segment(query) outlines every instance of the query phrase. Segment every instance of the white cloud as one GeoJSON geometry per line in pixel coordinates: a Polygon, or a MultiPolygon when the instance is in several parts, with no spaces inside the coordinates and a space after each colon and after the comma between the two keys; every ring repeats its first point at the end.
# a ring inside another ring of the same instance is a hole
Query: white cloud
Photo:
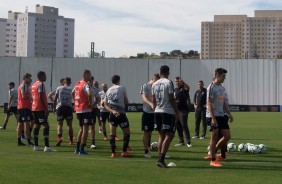
{"type": "Polygon", "coordinates": [[[200,50],[201,21],[212,21],[215,14],[246,14],[253,17],[255,9],[264,8],[262,7],[281,9],[282,3],[279,1],[243,0],[232,1],[228,0],[200,0],[196,1],[178,0],[144,0],[140,1],[126,0],[78,0],[74,1],[62,0],[30,0],[26,1],[18,0],[2,0],[0,11],[0,17],[7,17],[7,10],[18,11],[24,11],[26,6],[29,6],[29,11],[34,12],[36,4],[56,7],[60,9],[60,15],[75,19],[75,53],[87,55],[86,54],[90,49],[90,41],[96,42],[95,50],[100,52],[105,51],[107,57],[118,57],[122,55],[135,55],[139,52],[153,52],[158,53],[162,51],[170,51],[174,49],[189,50],[200,50]]]}

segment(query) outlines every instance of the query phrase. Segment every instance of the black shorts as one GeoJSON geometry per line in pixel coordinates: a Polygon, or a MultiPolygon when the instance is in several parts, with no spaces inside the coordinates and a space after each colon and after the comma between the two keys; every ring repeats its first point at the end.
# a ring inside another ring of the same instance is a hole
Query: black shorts
{"type": "Polygon", "coordinates": [[[32,111],[34,118],[34,123],[37,124],[41,125],[48,124],[48,118],[45,113],[45,111],[32,111]]]}
{"type": "Polygon", "coordinates": [[[121,113],[120,114],[118,117],[114,116],[111,112],[110,114],[110,119],[109,117],[111,125],[116,127],[119,126],[123,129],[124,128],[128,128],[129,126],[129,122],[126,115],[127,114],[121,113]]]}
{"type": "Polygon", "coordinates": [[[64,119],[68,120],[72,120],[73,118],[73,111],[72,107],[68,106],[61,106],[56,110],[57,120],[58,121],[63,121],[64,119]]]}
{"type": "Polygon", "coordinates": [[[19,117],[19,123],[30,122],[32,119],[33,121],[33,116],[31,110],[32,109],[28,109],[24,108],[26,109],[18,109],[19,117]]]}
{"type": "Polygon", "coordinates": [[[173,132],[177,131],[176,130],[175,116],[174,114],[162,113],[154,113],[154,129],[158,131],[173,132]]]}
{"type": "Polygon", "coordinates": [[[217,126],[216,127],[212,126],[211,122],[211,118],[208,117],[206,120],[207,120],[207,125],[211,133],[212,132],[213,132],[214,129],[219,128],[219,130],[224,129],[229,129],[228,120],[228,119],[223,116],[218,116],[216,117],[215,117],[217,122],[217,126]]]}
{"type": "Polygon", "coordinates": [[[110,112],[100,112],[100,119],[104,124],[107,120],[109,123],[109,120],[110,112]]]}
{"type": "Polygon", "coordinates": [[[92,114],[91,112],[87,112],[83,113],[77,113],[77,119],[79,120],[79,124],[80,126],[87,125],[93,125],[92,114]]]}
{"type": "Polygon", "coordinates": [[[154,129],[154,113],[151,113],[143,112],[142,117],[142,131],[153,131],[154,129]]]}
{"type": "Polygon", "coordinates": [[[13,114],[17,115],[18,114],[18,110],[16,106],[11,106],[13,107],[8,108],[6,112],[7,115],[13,115],[13,114]]]}
{"type": "Polygon", "coordinates": [[[99,120],[100,118],[100,110],[97,108],[93,108],[92,111],[92,116],[94,125],[96,122],[96,116],[99,120]]]}

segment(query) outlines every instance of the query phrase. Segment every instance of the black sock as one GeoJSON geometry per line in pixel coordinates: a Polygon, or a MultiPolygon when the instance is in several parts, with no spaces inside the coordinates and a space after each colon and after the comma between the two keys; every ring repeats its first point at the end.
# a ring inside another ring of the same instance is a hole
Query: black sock
{"type": "Polygon", "coordinates": [[[145,154],[149,153],[148,149],[145,149],[145,154]]]}
{"type": "Polygon", "coordinates": [[[39,128],[34,128],[34,132],[33,130],[34,136],[34,142],[35,146],[38,146],[38,138],[39,132],[39,128]]]}
{"type": "Polygon", "coordinates": [[[104,136],[107,137],[107,136],[106,132],[103,132],[104,136]]]}
{"type": "Polygon", "coordinates": [[[21,138],[18,138],[18,144],[22,143],[21,142],[21,138]]]}
{"type": "Polygon", "coordinates": [[[159,160],[157,161],[161,162],[164,162],[165,156],[166,154],[161,153],[159,156],[159,160]]]}
{"type": "Polygon", "coordinates": [[[96,139],[92,140],[92,145],[95,145],[95,140],[96,139]]]}
{"type": "Polygon", "coordinates": [[[81,144],[80,146],[80,150],[83,151],[84,151],[84,149],[86,145],[87,144],[81,144]]]}
{"type": "Polygon", "coordinates": [[[46,148],[47,147],[49,147],[49,128],[44,128],[43,131],[44,140],[46,148]]]}
{"type": "Polygon", "coordinates": [[[8,124],[4,124],[3,127],[3,129],[6,129],[6,125],[8,124]]]}
{"type": "Polygon", "coordinates": [[[124,134],[123,142],[124,140],[123,148],[123,152],[126,152],[128,147],[130,138],[130,134],[124,134]]]}
{"type": "Polygon", "coordinates": [[[216,158],[213,158],[210,160],[215,161],[216,161],[216,158]]]}
{"type": "Polygon", "coordinates": [[[148,146],[149,148],[151,145],[151,137],[149,137],[148,146]]]}
{"type": "Polygon", "coordinates": [[[21,136],[24,137],[25,137],[24,132],[24,130],[21,131],[21,136]]]}
{"type": "Polygon", "coordinates": [[[226,146],[222,146],[221,149],[221,156],[222,158],[226,158],[226,156],[227,146],[225,145],[226,146]]]}
{"type": "Polygon", "coordinates": [[[76,147],[77,150],[80,150],[80,146],[81,142],[77,142],[76,147]]]}
{"type": "Polygon", "coordinates": [[[112,153],[115,153],[116,146],[115,143],[115,137],[117,136],[113,135],[110,135],[110,142],[112,153]]]}
{"type": "Polygon", "coordinates": [[[32,132],[33,128],[30,128],[30,135],[32,132]]]}

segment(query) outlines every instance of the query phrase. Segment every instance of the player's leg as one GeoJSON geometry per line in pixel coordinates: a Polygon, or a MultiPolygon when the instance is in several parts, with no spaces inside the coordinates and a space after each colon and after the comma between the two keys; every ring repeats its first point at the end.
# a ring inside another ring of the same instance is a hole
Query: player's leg
{"type": "Polygon", "coordinates": [[[114,121],[114,119],[112,116],[110,119],[110,142],[112,154],[112,157],[116,157],[116,146],[115,141],[116,133],[116,129],[117,127],[113,121],[114,121]]]}
{"type": "Polygon", "coordinates": [[[181,125],[182,123],[183,130],[186,138],[187,144],[188,147],[192,147],[190,133],[188,126],[188,113],[182,113],[181,111],[180,115],[180,119],[179,117],[180,121],[181,125]]]}
{"type": "Polygon", "coordinates": [[[202,120],[202,125],[203,129],[202,130],[202,134],[201,138],[204,139],[206,136],[207,125],[206,118],[206,110],[202,110],[201,113],[200,119],[199,122],[200,120],[199,125],[202,120]]]}
{"type": "Polygon", "coordinates": [[[20,122],[18,122],[17,127],[17,141],[18,139],[17,143],[18,141],[18,146],[25,146],[25,144],[21,141],[22,131],[24,128],[24,122],[22,121],[20,122]]]}
{"type": "Polygon", "coordinates": [[[195,135],[191,138],[199,138],[199,130],[200,132],[199,128],[200,130],[201,116],[201,111],[200,111],[196,109],[195,112],[195,135]]]}
{"type": "Polygon", "coordinates": [[[91,112],[87,112],[89,113],[83,113],[84,118],[83,119],[82,133],[81,140],[80,150],[79,154],[84,155],[88,155],[88,151],[87,153],[84,149],[86,146],[86,145],[88,134],[89,126],[93,125],[92,120],[92,116],[91,112]]]}
{"type": "Polygon", "coordinates": [[[184,144],[183,129],[182,125],[180,120],[178,120],[176,124],[177,131],[179,139],[179,143],[174,146],[182,146],[186,145],[184,144]]]}
{"type": "Polygon", "coordinates": [[[63,119],[65,118],[59,118],[58,116],[57,127],[57,141],[56,146],[60,146],[63,140],[63,119]]]}
{"type": "MultiPolygon", "coordinates": [[[[218,167],[223,166],[217,162],[216,159],[216,146],[218,139],[218,126],[216,127],[212,126],[211,122],[211,118],[207,118],[210,131],[210,152],[211,160],[210,165],[213,166],[218,167]]],[[[218,119],[219,118],[215,119],[218,120],[218,119]]]]}
{"type": "Polygon", "coordinates": [[[30,121],[25,121],[24,124],[24,129],[28,144],[28,146],[33,146],[34,145],[31,141],[30,125],[30,121]]]}
{"type": "Polygon", "coordinates": [[[91,145],[90,148],[92,149],[96,149],[95,138],[95,128],[97,113],[96,108],[93,108],[92,113],[91,111],[92,117],[92,123],[94,124],[90,125],[89,129],[90,128],[91,145]]]}
{"type": "Polygon", "coordinates": [[[73,129],[72,122],[73,118],[69,119],[67,117],[67,121],[66,119],[68,128],[69,142],[70,140],[69,145],[74,145],[73,138],[73,129]]]}
{"type": "Polygon", "coordinates": [[[7,110],[4,120],[4,123],[2,127],[0,127],[1,130],[5,130],[9,120],[10,116],[11,115],[9,110],[7,110]]]}

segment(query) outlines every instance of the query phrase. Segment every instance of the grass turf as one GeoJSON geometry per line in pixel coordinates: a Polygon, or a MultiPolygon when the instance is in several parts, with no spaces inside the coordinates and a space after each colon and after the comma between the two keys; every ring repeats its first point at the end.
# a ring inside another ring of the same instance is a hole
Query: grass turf
{"type": "MultiPolygon", "coordinates": [[[[237,146],[241,143],[265,144],[268,151],[264,154],[256,154],[233,152],[227,155],[227,161],[221,162],[224,166],[220,168],[214,168],[209,165],[209,161],[206,161],[202,158],[206,155],[209,135],[204,140],[192,139],[192,143],[193,147],[189,148],[187,146],[179,147],[174,147],[174,144],[178,143],[177,133],[167,154],[172,157],[166,160],[167,163],[173,162],[178,166],[174,168],[164,169],[158,168],[155,164],[157,160],[157,152],[151,152],[153,158],[149,159],[144,158],[144,153],[142,144],[141,117],[141,113],[128,113],[128,118],[130,122],[131,136],[130,146],[135,150],[130,152],[134,154],[134,158],[123,158],[119,155],[122,148],[122,140],[117,142],[117,152],[119,157],[112,159],[110,148],[109,141],[103,141],[103,136],[96,131],[96,150],[86,149],[92,154],[87,156],[82,156],[74,154],[75,146],[68,146],[66,126],[64,124],[64,140],[60,147],[55,147],[57,137],[56,134],[56,123],[54,114],[50,114],[49,118],[50,126],[50,145],[59,152],[50,153],[38,152],[34,152],[31,147],[17,147],[16,126],[15,118],[12,116],[6,130],[0,132],[0,183],[27,183],[31,184],[36,183],[119,183],[202,183],[274,183],[281,183],[282,159],[282,142],[280,138],[282,134],[281,125],[281,113],[232,113],[235,119],[234,123],[230,124],[232,134],[232,138],[230,142],[234,142],[237,146]]],[[[194,136],[194,113],[189,113],[189,127],[191,136],[194,136]]],[[[78,129],[78,120],[74,118],[74,129],[76,137],[78,129]]],[[[42,129],[41,129],[39,138],[41,147],[43,146],[42,129]]],[[[157,140],[157,132],[153,133],[152,141],[157,140]]],[[[3,109],[1,109],[0,120],[4,119],[3,109]]],[[[122,134],[120,129],[118,129],[118,136],[122,139],[122,134]]]]}

